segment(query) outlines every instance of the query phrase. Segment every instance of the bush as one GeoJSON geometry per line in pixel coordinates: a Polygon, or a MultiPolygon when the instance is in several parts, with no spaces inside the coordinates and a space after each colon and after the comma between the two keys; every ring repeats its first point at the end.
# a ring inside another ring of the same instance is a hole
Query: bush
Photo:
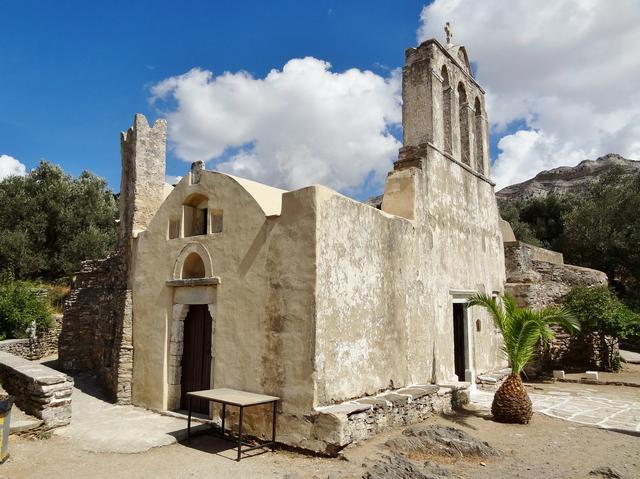
{"type": "Polygon", "coordinates": [[[599,354],[603,369],[618,369],[618,359],[615,353],[615,344],[620,340],[632,340],[640,331],[640,315],[629,309],[608,287],[594,287],[576,286],[570,292],[565,301],[565,305],[571,310],[581,324],[582,336],[592,334],[597,338],[599,345],[599,354]]]}
{"type": "Polygon", "coordinates": [[[12,273],[4,272],[0,274],[0,339],[28,337],[32,326],[35,322],[36,330],[51,328],[53,323],[50,309],[47,303],[37,291],[36,287],[32,283],[25,281],[15,281],[12,273]]]}
{"type": "Polygon", "coordinates": [[[37,286],[47,291],[47,301],[53,312],[63,314],[64,304],[70,293],[71,288],[70,285],[70,280],[66,278],[64,278],[52,283],[39,283],[37,286]]]}

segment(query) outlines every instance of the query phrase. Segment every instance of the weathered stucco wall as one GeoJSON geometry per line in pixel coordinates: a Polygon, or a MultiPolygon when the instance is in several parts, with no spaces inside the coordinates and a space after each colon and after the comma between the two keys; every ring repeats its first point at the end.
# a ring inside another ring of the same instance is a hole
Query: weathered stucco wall
{"type": "MultiPolygon", "coordinates": [[[[504,277],[503,253],[493,186],[434,149],[430,149],[429,157],[419,161],[423,169],[412,168],[410,178],[414,186],[400,193],[414,195],[408,202],[414,205],[415,222],[392,216],[369,206],[353,201],[327,189],[319,190],[316,365],[318,382],[317,403],[322,404],[373,393],[388,387],[450,380],[454,373],[453,332],[453,297],[479,291],[489,293],[502,292],[504,277]]],[[[479,308],[471,308],[467,314],[472,370],[479,373],[504,366],[504,360],[499,354],[501,338],[487,314],[479,308]],[[476,331],[476,320],[480,320],[480,331],[476,331]]],[[[407,179],[407,169],[397,173],[407,179]]],[[[395,171],[388,180],[394,181],[395,171]]]]}
{"type": "Polygon", "coordinates": [[[136,353],[133,396],[135,403],[158,409],[172,409],[176,406],[169,403],[170,387],[167,377],[169,355],[182,355],[181,344],[171,342],[171,328],[174,305],[182,303],[209,303],[214,322],[212,348],[213,363],[211,387],[228,387],[277,395],[283,397],[282,410],[289,412],[307,412],[313,403],[313,367],[315,219],[313,188],[283,195],[281,217],[268,218],[250,194],[230,176],[203,170],[199,183],[192,184],[188,174],[174,189],[151,222],[147,231],[139,235],[135,249],[134,294],[134,347],[136,353]],[[195,193],[206,196],[208,209],[223,211],[223,232],[171,239],[167,236],[170,219],[180,215],[184,201],[195,193]],[[166,285],[166,281],[172,279],[175,263],[182,249],[193,242],[202,246],[211,258],[212,274],[219,277],[222,284],[198,287],[174,287],[166,285]]]}

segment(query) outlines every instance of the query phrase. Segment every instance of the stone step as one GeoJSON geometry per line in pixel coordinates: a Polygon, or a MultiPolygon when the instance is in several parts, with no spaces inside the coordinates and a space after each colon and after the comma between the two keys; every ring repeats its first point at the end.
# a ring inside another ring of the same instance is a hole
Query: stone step
{"type": "Polygon", "coordinates": [[[10,434],[22,433],[36,429],[42,426],[44,422],[43,420],[36,418],[25,413],[14,405],[11,411],[10,434]]]}

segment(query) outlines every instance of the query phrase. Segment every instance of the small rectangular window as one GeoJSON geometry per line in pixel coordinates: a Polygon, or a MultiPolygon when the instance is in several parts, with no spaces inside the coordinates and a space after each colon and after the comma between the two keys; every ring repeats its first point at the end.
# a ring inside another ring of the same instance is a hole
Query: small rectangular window
{"type": "Polygon", "coordinates": [[[223,229],[223,209],[213,209],[211,213],[211,233],[221,233],[223,229]]]}
{"type": "Polygon", "coordinates": [[[208,210],[205,208],[201,208],[185,205],[184,204],[183,209],[184,224],[183,222],[184,233],[184,237],[203,235],[207,234],[207,224],[208,210]]]}
{"type": "Polygon", "coordinates": [[[180,238],[180,230],[181,222],[179,217],[175,218],[171,218],[169,222],[169,226],[168,237],[170,239],[180,238]]]}

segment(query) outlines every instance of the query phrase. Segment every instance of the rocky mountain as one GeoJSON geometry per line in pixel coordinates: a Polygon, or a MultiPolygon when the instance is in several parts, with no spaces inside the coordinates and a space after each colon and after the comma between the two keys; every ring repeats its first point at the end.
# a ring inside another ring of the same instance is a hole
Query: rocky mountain
{"type": "Polygon", "coordinates": [[[580,194],[584,192],[592,185],[598,182],[608,173],[615,169],[619,169],[624,174],[640,174],[640,161],[626,159],[616,154],[608,154],[594,160],[585,160],[574,167],[560,167],[538,173],[535,177],[524,182],[506,187],[496,193],[498,200],[526,200],[546,196],[551,193],[560,194],[580,194]]]}

